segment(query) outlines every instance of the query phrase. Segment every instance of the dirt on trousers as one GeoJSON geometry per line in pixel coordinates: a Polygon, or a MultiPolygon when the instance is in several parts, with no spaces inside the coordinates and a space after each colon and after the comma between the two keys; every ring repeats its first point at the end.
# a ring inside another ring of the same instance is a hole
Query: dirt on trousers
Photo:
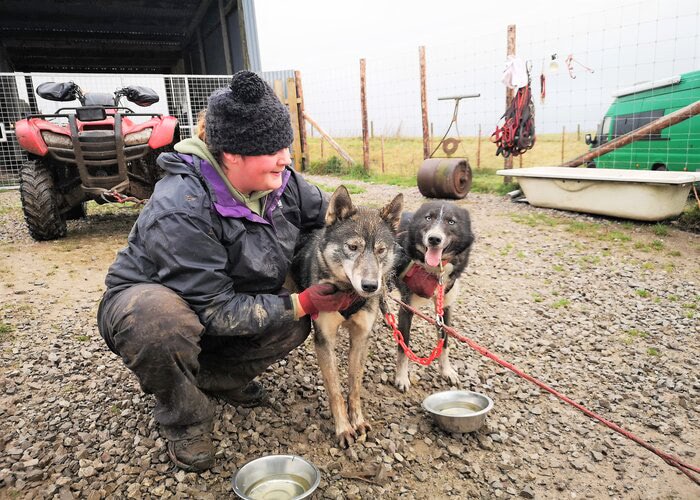
{"type": "MultiPolygon", "coordinates": [[[[699,498],[700,488],[659,458],[456,341],[451,342],[451,356],[461,378],[460,388],[487,393],[496,403],[482,430],[471,434],[449,434],[437,429],[421,408],[421,401],[430,393],[450,388],[434,367],[411,366],[412,387],[405,395],[392,387],[396,350],[389,328],[378,322],[373,333],[364,381],[364,411],[373,428],[367,439],[344,451],[336,448],[330,412],[311,339],[260,377],[271,395],[269,405],[249,410],[218,404],[215,422],[216,467],[202,474],[180,472],[171,465],[152,416],[153,398],[142,393],[135,378],[107,348],[97,332],[95,317],[107,269],[124,243],[137,214],[136,209],[90,207],[88,219],[70,222],[66,239],[41,243],[31,240],[24,225],[17,191],[0,194],[0,498],[221,498],[233,496],[230,478],[249,459],[272,453],[298,454],[314,462],[323,473],[315,498],[348,499],[393,498],[699,498]]],[[[700,465],[700,310],[700,235],[680,231],[669,225],[628,222],[530,207],[498,196],[471,193],[459,203],[471,212],[476,240],[452,321],[456,329],[496,354],[657,447],[693,465],[700,465]]],[[[424,201],[417,189],[350,182],[366,190],[352,199],[378,208],[402,190],[409,211],[424,201]]],[[[411,344],[420,355],[427,355],[435,344],[435,329],[416,317],[411,344]]],[[[339,342],[343,382],[347,340],[339,342]]],[[[339,179],[308,177],[332,189],[339,179]]]]}

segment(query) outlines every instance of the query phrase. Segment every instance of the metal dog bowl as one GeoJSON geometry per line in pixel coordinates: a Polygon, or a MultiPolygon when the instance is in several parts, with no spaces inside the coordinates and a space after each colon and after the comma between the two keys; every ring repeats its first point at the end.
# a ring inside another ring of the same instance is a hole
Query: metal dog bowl
{"type": "Polygon", "coordinates": [[[319,485],[321,475],[319,469],[313,464],[298,455],[270,455],[251,460],[238,469],[233,479],[233,488],[236,495],[245,500],[299,500],[309,497],[319,485]]]}
{"type": "Polygon", "coordinates": [[[436,393],[425,398],[422,404],[423,408],[431,415],[439,427],[449,432],[464,433],[476,431],[484,424],[486,416],[493,406],[493,402],[488,396],[472,391],[453,390],[436,393]]]}

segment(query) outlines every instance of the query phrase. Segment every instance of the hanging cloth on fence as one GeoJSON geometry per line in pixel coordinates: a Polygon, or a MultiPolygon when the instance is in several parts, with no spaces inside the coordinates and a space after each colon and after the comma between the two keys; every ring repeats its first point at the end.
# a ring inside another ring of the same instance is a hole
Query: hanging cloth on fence
{"type": "Polygon", "coordinates": [[[504,85],[509,88],[519,89],[527,85],[529,77],[525,61],[512,55],[509,55],[502,76],[502,81],[504,85]]]}
{"type": "Polygon", "coordinates": [[[495,130],[491,136],[491,141],[497,145],[496,155],[502,154],[504,157],[517,156],[534,147],[535,139],[534,105],[532,100],[530,72],[528,67],[527,74],[527,84],[519,89],[497,125],[495,130]]]}

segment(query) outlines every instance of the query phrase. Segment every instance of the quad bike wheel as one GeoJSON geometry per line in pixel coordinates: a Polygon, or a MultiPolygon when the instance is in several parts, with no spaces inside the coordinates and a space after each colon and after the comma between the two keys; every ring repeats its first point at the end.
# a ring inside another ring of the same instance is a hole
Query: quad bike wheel
{"type": "Polygon", "coordinates": [[[67,230],[66,221],[59,210],[59,197],[52,173],[45,163],[39,160],[30,160],[24,163],[20,172],[20,191],[21,201],[26,223],[31,237],[38,241],[51,240],[65,237],[67,230]]]}

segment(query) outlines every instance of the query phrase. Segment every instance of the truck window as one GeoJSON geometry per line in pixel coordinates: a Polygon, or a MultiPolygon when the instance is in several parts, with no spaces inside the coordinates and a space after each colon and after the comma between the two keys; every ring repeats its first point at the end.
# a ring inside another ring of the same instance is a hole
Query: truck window
{"type": "Polygon", "coordinates": [[[609,138],[610,127],[612,119],[610,116],[606,116],[603,121],[601,127],[598,132],[598,146],[608,142],[609,138]]]}
{"type": "MultiPolygon", "coordinates": [[[[613,137],[617,137],[637,129],[665,115],[663,109],[658,110],[648,111],[624,115],[619,115],[615,117],[613,137]]],[[[643,140],[661,140],[662,138],[659,131],[644,138],[643,140]]]]}

